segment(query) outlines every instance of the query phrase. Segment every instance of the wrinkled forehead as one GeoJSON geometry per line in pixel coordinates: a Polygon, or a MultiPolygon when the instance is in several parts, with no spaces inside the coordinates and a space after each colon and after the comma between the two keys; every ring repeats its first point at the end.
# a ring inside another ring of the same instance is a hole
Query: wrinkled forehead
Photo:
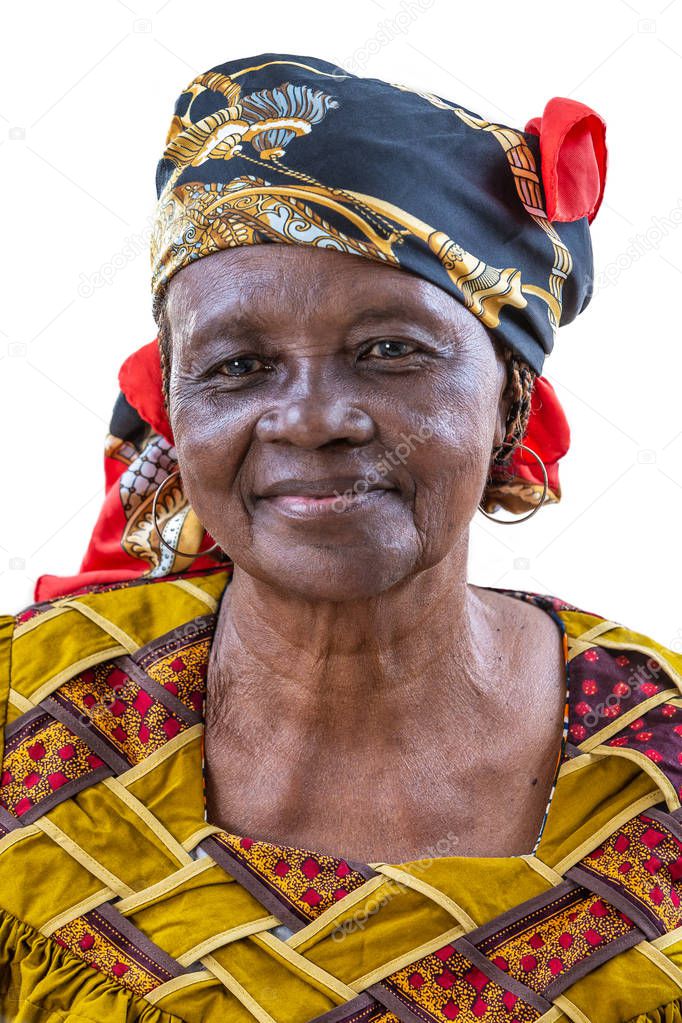
{"type": "Polygon", "coordinates": [[[184,336],[206,334],[228,322],[233,327],[250,324],[261,329],[290,321],[320,326],[363,318],[376,320],[413,321],[436,333],[443,330],[489,336],[481,322],[461,303],[435,284],[408,270],[352,254],[308,246],[265,243],[222,250],[187,266],[175,274],[166,288],[165,315],[172,332],[181,330],[184,336]]]}

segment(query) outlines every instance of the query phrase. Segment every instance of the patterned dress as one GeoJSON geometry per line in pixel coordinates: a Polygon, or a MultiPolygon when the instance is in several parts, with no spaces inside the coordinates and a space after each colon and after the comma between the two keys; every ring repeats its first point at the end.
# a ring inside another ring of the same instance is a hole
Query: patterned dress
{"type": "Polygon", "coordinates": [[[550,802],[535,847],[525,855],[492,858],[449,855],[447,844],[427,858],[401,864],[360,862],[220,830],[206,820],[202,765],[203,693],[218,604],[232,571],[220,568],[177,576],[95,586],[0,620],[0,703],[4,716],[0,819],[0,1018],[18,1023],[441,1023],[682,1023],[682,656],[639,633],[551,596],[504,589],[548,611],[563,632],[568,698],[565,731],[550,802]]]}

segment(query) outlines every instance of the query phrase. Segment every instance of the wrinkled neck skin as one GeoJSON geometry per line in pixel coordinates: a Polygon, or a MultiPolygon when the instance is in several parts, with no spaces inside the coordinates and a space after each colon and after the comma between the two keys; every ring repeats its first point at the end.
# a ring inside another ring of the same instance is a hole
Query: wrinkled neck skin
{"type": "Polygon", "coordinates": [[[248,730],[252,729],[256,748],[264,742],[297,748],[300,740],[354,751],[361,744],[378,748],[417,715],[423,725],[440,720],[446,703],[450,718],[454,709],[465,719],[506,707],[506,694],[500,693],[499,663],[511,646],[509,634],[502,640],[508,604],[501,611],[466,581],[467,537],[439,563],[371,598],[345,601],[307,600],[278,590],[236,568],[222,602],[211,656],[207,702],[207,730],[213,735],[230,734],[237,724],[240,737],[248,743],[248,730]]]}
{"type": "Polygon", "coordinates": [[[562,684],[563,658],[558,630],[544,611],[515,598],[466,583],[466,540],[435,565],[368,599],[345,601],[303,600],[236,569],[222,599],[209,668],[205,742],[207,820],[231,833],[367,862],[403,863],[434,855],[507,855],[530,851],[548,798],[561,735],[564,693],[562,684]]]}

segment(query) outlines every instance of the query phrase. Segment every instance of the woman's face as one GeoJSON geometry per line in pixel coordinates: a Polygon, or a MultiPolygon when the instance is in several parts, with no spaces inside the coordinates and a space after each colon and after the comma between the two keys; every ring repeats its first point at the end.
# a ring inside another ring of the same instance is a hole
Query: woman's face
{"type": "Polygon", "coordinates": [[[272,243],[228,249],[201,259],[178,272],[169,283],[166,312],[171,337],[170,414],[185,493],[203,525],[240,569],[279,588],[312,599],[342,600],[372,596],[440,562],[457,545],[466,547],[468,528],[484,488],[493,446],[505,439],[506,366],[485,328],[465,307],[440,288],[409,272],[336,251],[272,243]]]}

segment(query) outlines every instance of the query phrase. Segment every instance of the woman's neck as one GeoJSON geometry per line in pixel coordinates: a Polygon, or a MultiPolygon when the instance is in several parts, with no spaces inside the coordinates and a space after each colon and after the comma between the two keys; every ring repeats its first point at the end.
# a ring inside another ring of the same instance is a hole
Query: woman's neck
{"type": "Polygon", "coordinates": [[[229,831],[372,861],[386,857],[395,863],[415,857],[433,839],[447,835],[456,818],[458,849],[492,848],[492,855],[527,849],[543,810],[561,732],[564,696],[561,642],[555,623],[541,610],[525,602],[466,584],[463,564],[441,565],[373,600],[329,603],[282,595],[237,570],[222,600],[209,666],[205,741],[208,819],[229,831]],[[499,825],[510,804],[524,806],[526,816],[511,814],[499,825]]]}
{"type": "Polygon", "coordinates": [[[296,594],[284,593],[236,568],[222,601],[211,655],[206,716],[211,727],[219,729],[228,706],[231,719],[240,705],[243,718],[261,721],[272,712],[283,728],[316,724],[351,733],[360,720],[366,729],[368,715],[379,720],[388,712],[395,725],[396,715],[409,714],[426,702],[436,713],[440,699],[459,703],[463,714],[495,698],[502,642],[499,616],[466,581],[466,551],[373,598],[344,601],[307,600],[296,594]]]}

